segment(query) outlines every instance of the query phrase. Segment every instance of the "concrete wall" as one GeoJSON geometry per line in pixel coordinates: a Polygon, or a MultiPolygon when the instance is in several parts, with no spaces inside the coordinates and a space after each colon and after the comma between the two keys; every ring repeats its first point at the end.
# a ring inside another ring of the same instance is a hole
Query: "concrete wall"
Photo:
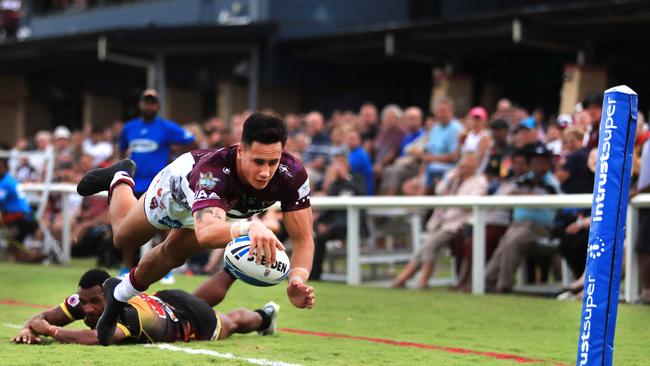
{"type": "Polygon", "coordinates": [[[83,114],[83,123],[95,126],[105,127],[110,126],[113,121],[121,118],[123,111],[122,103],[119,99],[106,97],[101,96],[89,93],[84,93],[83,114]]]}

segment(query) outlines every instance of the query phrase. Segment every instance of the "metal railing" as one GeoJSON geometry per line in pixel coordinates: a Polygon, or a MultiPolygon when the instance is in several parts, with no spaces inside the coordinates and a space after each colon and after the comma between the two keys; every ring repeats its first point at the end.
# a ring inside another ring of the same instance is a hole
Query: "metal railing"
{"type": "MultiPolygon", "coordinates": [[[[347,213],[347,267],[346,282],[350,285],[361,285],[360,234],[360,210],[371,208],[416,208],[429,209],[437,207],[460,207],[469,208],[473,210],[472,294],[485,294],[485,214],[487,209],[520,207],[539,208],[592,208],[592,194],[579,194],[581,195],[507,196],[366,196],[312,197],[311,202],[314,209],[345,209],[347,213]]],[[[627,214],[625,264],[625,298],[627,302],[635,301],[639,294],[639,270],[634,246],[637,233],[638,209],[650,206],[650,194],[635,196],[630,203],[627,214]]],[[[63,223],[62,244],[66,260],[70,259],[70,245],[71,213],[68,203],[68,195],[77,194],[75,184],[50,184],[48,188],[43,184],[26,183],[22,185],[24,191],[39,192],[47,188],[51,192],[60,192],[63,197],[63,223]]]]}

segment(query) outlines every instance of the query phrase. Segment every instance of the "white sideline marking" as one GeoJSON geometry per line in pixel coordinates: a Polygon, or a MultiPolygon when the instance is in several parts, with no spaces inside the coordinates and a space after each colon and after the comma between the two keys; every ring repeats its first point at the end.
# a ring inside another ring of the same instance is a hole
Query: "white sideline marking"
{"type": "Polygon", "coordinates": [[[288,363],[281,361],[277,361],[262,359],[239,357],[229,353],[222,353],[210,350],[202,349],[197,349],[185,347],[180,347],[165,343],[160,344],[145,344],[144,347],[153,348],[157,348],[159,349],[198,355],[206,355],[226,359],[238,360],[245,361],[252,364],[267,366],[303,366],[299,364],[288,363]]]}
{"type": "Polygon", "coordinates": [[[24,327],[21,325],[9,323],[4,323],[3,325],[6,327],[14,329],[21,329],[24,327]]]}

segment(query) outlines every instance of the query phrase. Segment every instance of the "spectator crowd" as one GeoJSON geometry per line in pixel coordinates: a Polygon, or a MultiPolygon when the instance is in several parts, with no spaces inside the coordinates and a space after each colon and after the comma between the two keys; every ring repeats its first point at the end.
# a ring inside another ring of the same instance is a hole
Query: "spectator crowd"
{"type": "MultiPolygon", "coordinates": [[[[437,99],[429,112],[415,106],[387,105],[380,109],[371,102],[362,104],[358,111],[336,110],[328,118],[318,111],[284,115],[289,136],[285,149],[302,159],[308,172],[313,196],[326,195],[545,195],[592,193],[602,101],[599,95],[587,95],[571,115],[547,116],[540,110],[529,111],[504,98],[494,106],[475,106],[465,115],[458,115],[452,99],[437,99]]],[[[553,276],[557,279],[558,258],[563,257],[577,280],[564,290],[563,297],[579,296],[586,259],[590,209],[536,209],[521,207],[512,210],[496,209],[488,212],[486,218],[486,289],[495,292],[513,291],[515,272],[525,263],[524,280],[529,283],[541,283],[553,276]]],[[[31,139],[19,138],[13,145],[11,152],[30,152],[9,159],[9,169],[20,182],[39,182],[47,175],[47,156],[54,156],[53,182],[76,183],[87,170],[111,164],[120,158],[120,136],[125,123],[116,121],[105,127],[86,125],[83,129],[71,131],[65,126],[57,126],[53,132],[40,131],[31,139]]],[[[471,287],[471,211],[458,208],[436,208],[426,222],[426,240],[392,284],[400,288],[419,272],[417,286],[426,289],[442,248],[449,248],[456,259],[460,291],[471,287]]],[[[111,247],[106,199],[74,198],[69,203],[76,211],[73,233],[75,254],[96,253],[111,247]]],[[[220,148],[238,142],[248,111],[226,121],[215,117],[200,123],[194,122],[181,126],[192,134],[197,148],[220,148]]],[[[314,223],[316,247],[313,279],[319,279],[327,241],[345,238],[345,212],[320,212],[314,223]]],[[[640,113],[635,143],[633,171],[633,193],[650,191],[650,154],[642,154],[648,147],[650,133],[640,113]]],[[[62,225],[60,197],[51,193],[44,219],[56,238],[61,236],[62,225]]],[[[184,150],[171,148],[170,161],[184,150]]],[[[650,292],[644,292],[645,300],[650,300],[650,292]]],[[[210,262],[200,270],[209,270],[210,262]]]]}

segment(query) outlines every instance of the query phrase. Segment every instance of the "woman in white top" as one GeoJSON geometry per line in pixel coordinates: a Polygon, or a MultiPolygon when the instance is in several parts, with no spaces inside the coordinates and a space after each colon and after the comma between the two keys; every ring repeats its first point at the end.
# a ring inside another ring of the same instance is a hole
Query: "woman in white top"
{"type": "Polygon", "coordinates": [[[487,152],[491,144],[491,138],[487,127],[488,113],[482,106],[477,106],[472,108],[468,114],[465,123],[466,129],[465,133],[460,136],[461,140],[457,154],[460,156],[466,153],[474,153],[480,163],[477,173],[482,173],[485,167],[488,155],[487,152]]]}

